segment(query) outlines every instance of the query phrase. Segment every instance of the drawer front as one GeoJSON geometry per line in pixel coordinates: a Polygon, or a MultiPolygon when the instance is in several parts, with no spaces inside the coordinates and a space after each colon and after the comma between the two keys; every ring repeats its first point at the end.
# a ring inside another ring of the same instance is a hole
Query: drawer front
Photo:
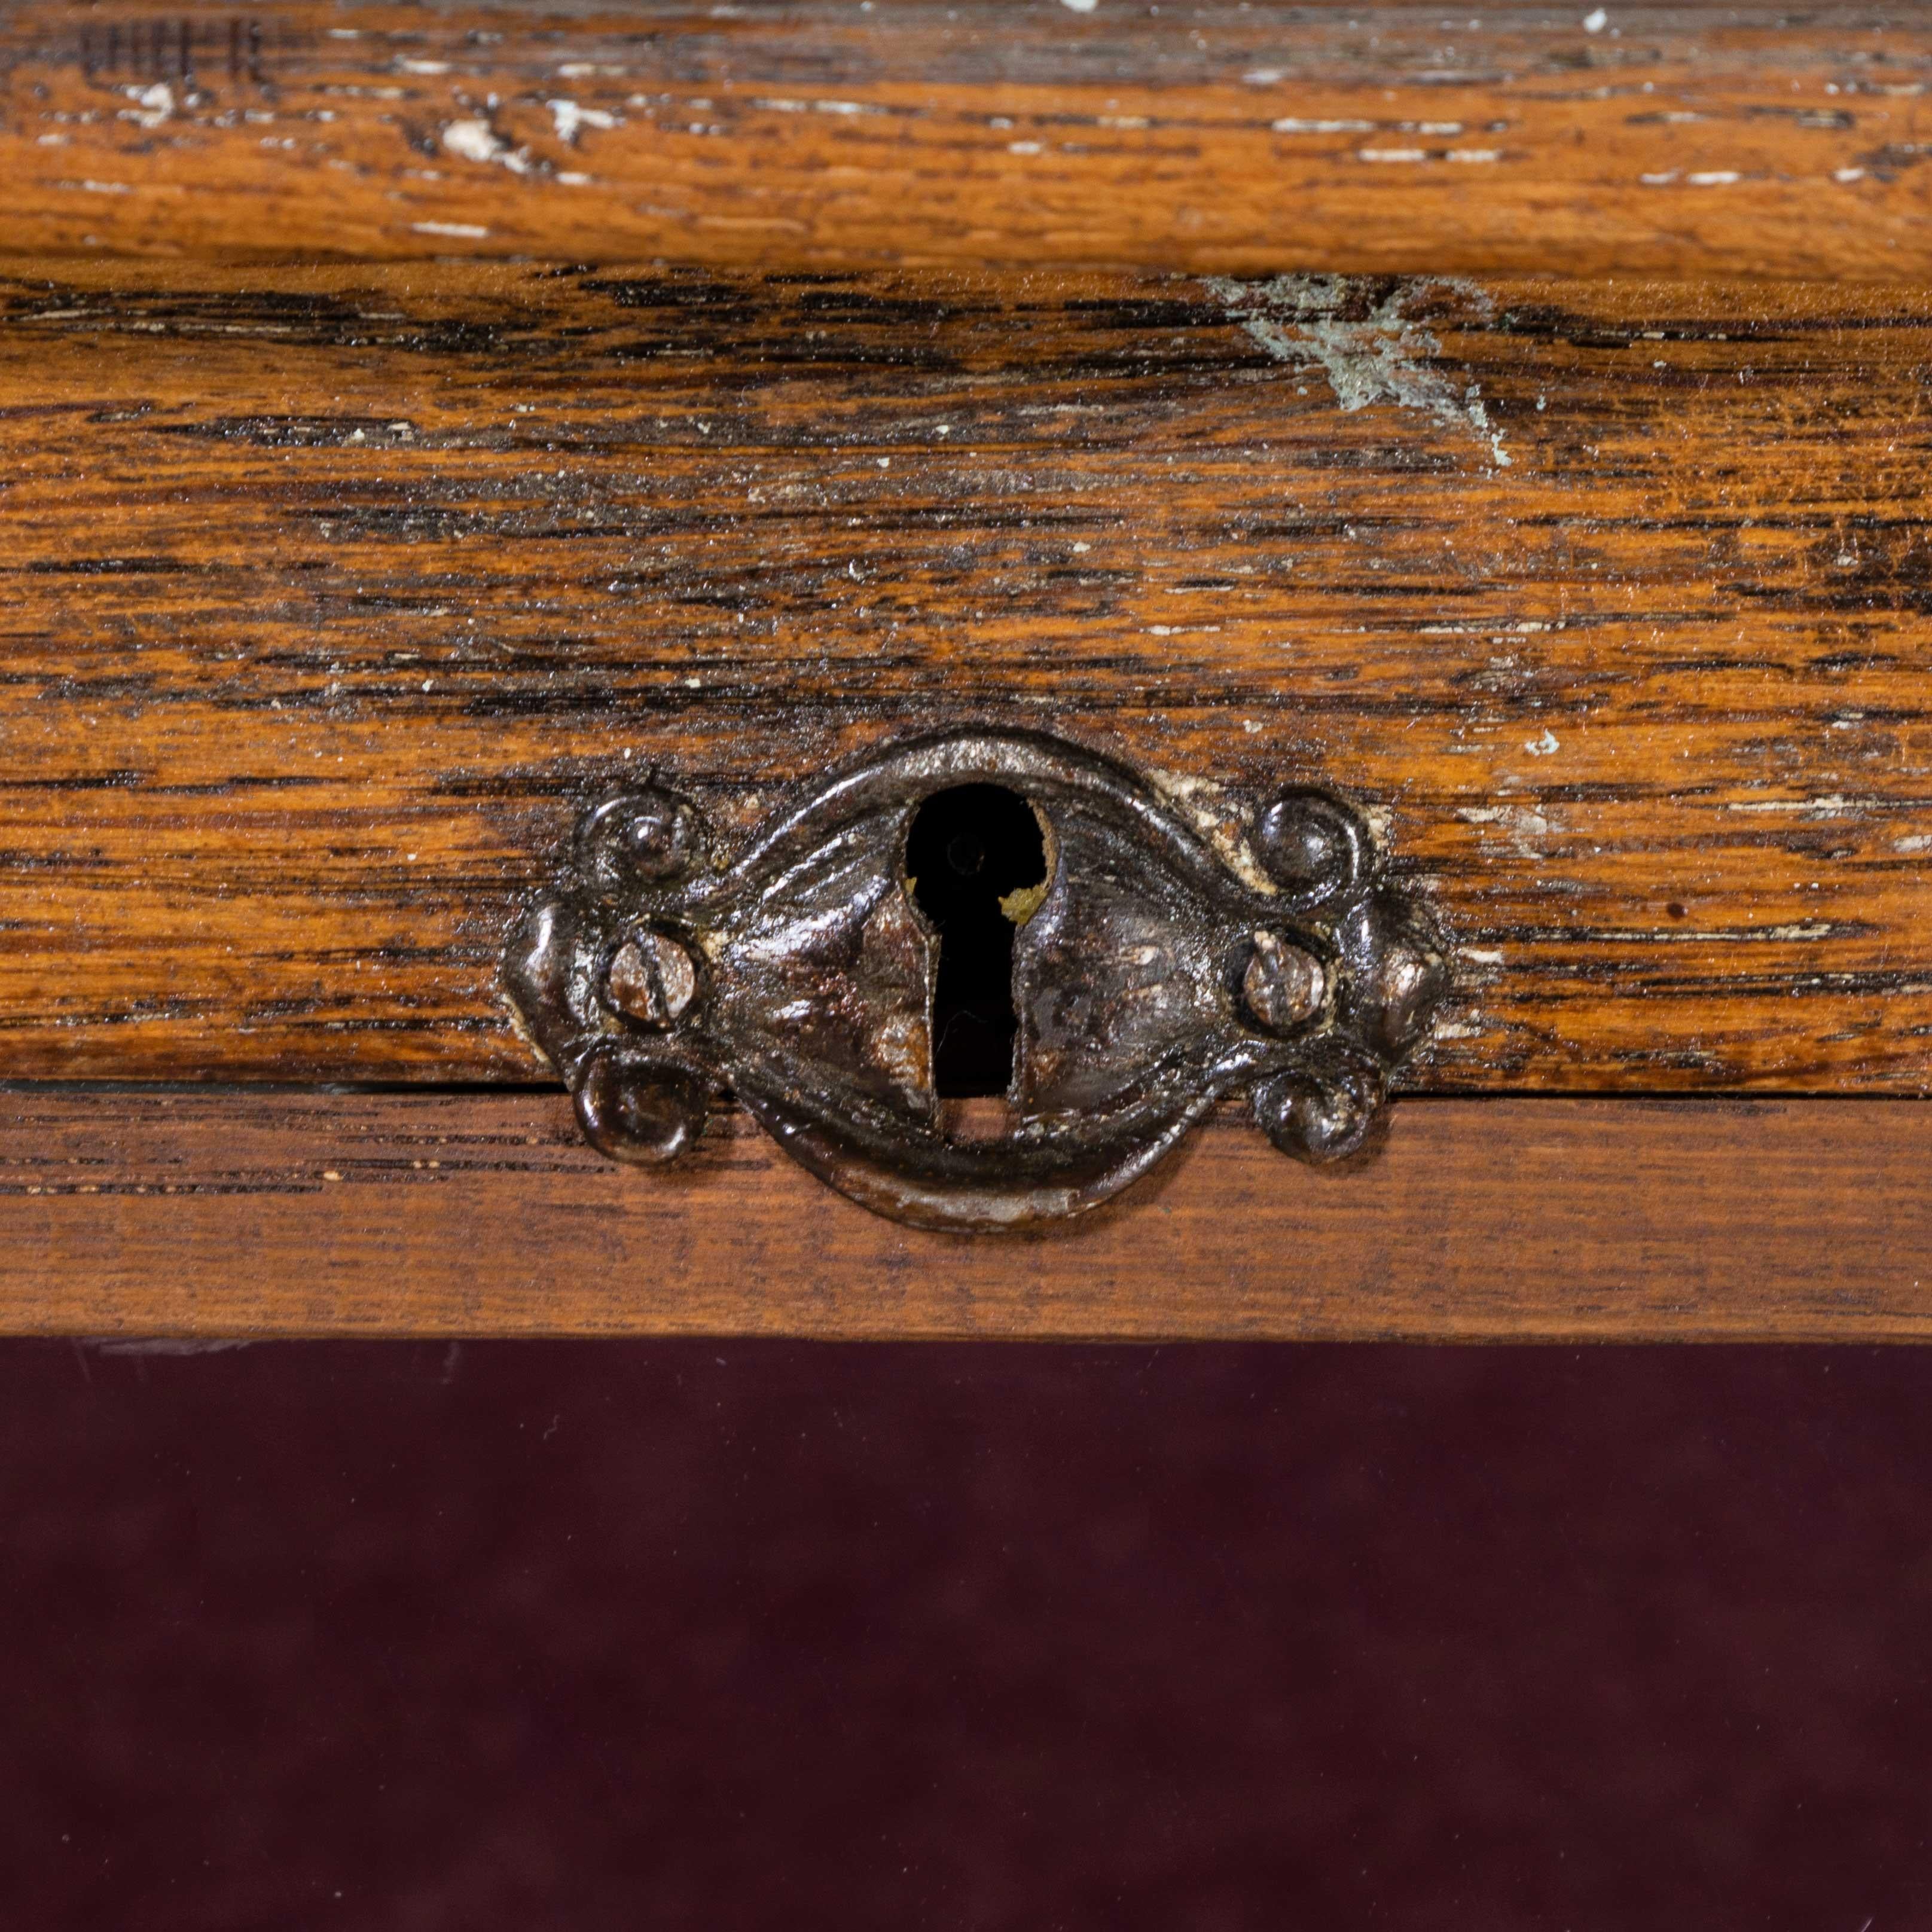
{"type": "Polygon", "coordinates": [[[0,22],[0,1190],[25,1238],[6,1326],[175,1332],[760,1328],[846,1334],[1921,1334],[1920,1112],[1932,1070],[1924,396],[1932,250],[1913,129],[1932,32],[1870,8],[1490,9],[1460,25],[1412,7],[1148,13],[922,2],[884,18],[810,4],[779,15],[274,4],[245,16],[35,4],[0,22]],[[919,842],[928,810],[987,811],[989,788],[1034,849],[1025,878],[979,874],[988,820],[919,842]],[[972,1069],[946,1043],[962,1015],[994,1043],[972,1069]],[[862,1214],[784,1157],[903,1222],[862,1214]]]}

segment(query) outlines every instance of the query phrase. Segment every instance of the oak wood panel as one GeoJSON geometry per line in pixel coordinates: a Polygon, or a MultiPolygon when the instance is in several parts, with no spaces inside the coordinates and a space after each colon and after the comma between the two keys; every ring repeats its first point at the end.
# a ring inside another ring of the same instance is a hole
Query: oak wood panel
{"type": "Polygon", "coordinates": [[[1932,1108],[1916,1102],[1401,1102],[1381,1143],[1338,1172],[1288,1162],[1234,1115],[1209,1126],[1166,1169],[1072,1230],[1006,1238],[926,1234],[880,1220],[824,1189],[739,1118],[718,1124],[688,1168],[649,1175],[602,1161],[582,1144],[561,1095],[31,1090],[0,1092],[0,1203],[10,1258],[0,1293],[0,1331],[170,1335],[694,1333],[821,1335],[1870,1340],[1932,1336],[1932,1108]]]}
{"type": "Polygon", "coordinates": [[[1919,278],[1932,268],[1923,95],[1932,78],[1932,20],[1913,6],[1491,4],[1451,13],[1432,4],[1048,4],[1048,0],[892,0],[890,4],[375,5],[302,1],[237,10],[143,4],[18,4],[0,22],[0,249],[266,256],[650,255],[739,266],[1021,260],[1217,271],[1726,272],[1919,278]]]}
{"type": "Polygon", "coordinates": [[[1423,1088],[1923,1090],[1932,1066],[1932,835],[1924,400],[1932,320],[1910,292],[1810,285],[1294,281],[1253,286],[1104,276],[770,278],[481,265],[266,270],[14,263],[0,286],[0,1072],[14,1076],[530,1078],[541,1072],[496,990],[502,934],[588,801],[660,766],[727,824],[743,822],[842,755],[943,718],[1043,724],[1178,779],[1204,819],[1226,826],[1274,783],[1325,778],[1367,805],[1457,942],[1457,994],[1412,1077],[1423,1088]]]}

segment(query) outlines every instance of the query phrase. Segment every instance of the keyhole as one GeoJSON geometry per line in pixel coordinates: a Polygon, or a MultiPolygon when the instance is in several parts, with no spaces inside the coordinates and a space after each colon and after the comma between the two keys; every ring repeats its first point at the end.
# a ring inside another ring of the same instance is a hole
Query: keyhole
{"type": "Polygon", "coordinates": [[[1004,1094],[1012,1082],[1017,1022],[1012,999],[1012,955],[1016,929],[1036,908],[1046,880],[1046,844],[1040,822],[1024,798],[1003,787],[980,782],[935,793],[922,803],[914,820],[908,842],[906,871],[916,904],[939,934],[933,1016],[933,1075],[935,1091],[942,1098],[1004,1094]]]}

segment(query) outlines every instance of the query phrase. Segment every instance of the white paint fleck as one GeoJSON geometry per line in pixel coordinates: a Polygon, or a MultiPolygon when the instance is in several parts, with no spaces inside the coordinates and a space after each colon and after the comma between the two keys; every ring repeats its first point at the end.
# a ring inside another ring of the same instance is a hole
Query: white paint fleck
{"type": "Polygon", "coordinates": [[[1932,848],[1932,835],[1916,835],[1893,841],[1893,849],[1901,853],[1916,853],[1932,848]]]}
{"type": "Polygon", "coordinates": [[[561,140],[574,146],[583,127],[608,130],[620,124],[617,117],[605,110],[583,108],[573,98],[558,98],[546,100],[545,105],[552,116],[556,134],[561,140]]]}
{"type": "Polygon", "coordinates": [[[1468,280],[1444,278],[1404,278],[1391,286],[1364,278],[1311,274],[1280,276],[1261,284],[1210,278],[1204,285],[1272,358],[1307,370],[1318,366],[1327,376],[1338,405],[1348,412],[1382,403],[1421,411],[1444,425],[1468,428],[1486,442],[1496,467],[1510,466],[1502,430],[1493,423],[1477,385],[1436,365],[1442,348],[1436,336],[1410,316],[1412,308],[1454,297],[1485,321],[1494,313],[1487,293],[1468,280]]]}
{"type": "Polygon", "coordinates": [[[1018,141],[1007,144],[1007,152],[1013,154],[1024,156],[1036,155],[1042,152],[1042,144],[1032,141],[1018,141]]]}
{"type": "Polygon", "coordinates": [[[1874,798],[1853,798],[1839,793],[1804,799],[1741,801],[1729,803],[1725,808],[1733,812],[1797,814],[1808,818],[1827,819],[1841,818],[1862,811],[1878,808],[1881,802],[1874,798]]]}
{"type": "Polygon", "coordinates": [[[1866,170],[1859,167],[1844,167],[1834,171],[1833,178],[1835,182],[1842,184],[1850,184],[1864,178],[1866,170]]]}
{"type": "Polygon", "coordinates": [[[449,63],[438,61],[405,58],[397,62],[399,70],[420,76],[436,76],[446,74],[451,70],[449,63]]]}
{"type": "Polygon", "coordinates": [[[461,238],[482,238],[487,236],[490,232],[487,226],[461,224],[426,221],[411,224],[414,232],[461,238]]]}
{"type": "Polygon", "coordinates": [[[85,178],[76,184],[81,190],[104,194],[128,194],[134,191],[128,184],[98,181],[85,178]]]}
{"type": "Polygon", "coordinates": [[[1449,162],[1468,164],[1497,163],[1502,158],[1500,150],[1452,149],[1448,152],[1445,158],[1449,162]]]}
{"type": "Polygon", "coordinates": [[[1640,179],[1643,184],[1659,186],[1670,184],[1678,178],[1678,170],[1670,170],[1664,172],[1640,174],[1640,179]]]}
{"type": "Polygon", "coordinates": [[[122,118],[135,120],[142,127],[151,129],[160,126],[173,114],[176,104],[171,86],[162,82],[146,87],[128,86],[122,92],[136,104],[137,112],[124,112],[122,118]]]}
{"type": "Polygon", "coordinates": [[[1285,78],[1286,70],[1278,68],[1258,68],[1246,71],[1242,77],[1246,83],[1252,86],[1263,86],[1274,85],[1285,78]]]}
{"type": "Polygon", "coordinates": [[[1426,161],[1429,158],[1426,150],[1411,148],[1392,149],[1364,148],[1358,151],[1358,158],[1366,163],[1418,163],[1426,161]]]}
{"type": "Polygon", "coordinates": [[[512,146],[497,134],[488,119],[472,116],[446,124],[440,137],[444,148],[459,158],[479,164],[495,164],[520,176],[530,172],[532,164],[527,148],[512,146]]]}
{"type": "Polygon", "coordinates": [[[1280,133],[1328,134],[1372,131],[1375,124],[1372,122],[1354,119],[1307,119],[1294,117],[1286,117],[1271,122],[1271,130],[1280,133]]]}
{"type": "Polygon", "coordinates": [[[502,152],[502,143],[490,130],[490,122],[451,122],[442,130],[442,146],[464,160],[494,160],[502,152]]]}
{"type": "MultiPolygon", "coordinates": [[[[772,97],[754,97],[749,104],[760,110],[794,113],[814,112],[846,117],[884,114],[888,110],[873,104],[838,99],[808,100],[772,97]]],[[[989,124],[995,127],[1010,127],[1013,124],[1010,118],[996,118],[989,124]]],[[[710,106],[709,101],[691,104],[710,106]]]]}
{"type": "MultiPolygon", "coordinates": [[[[1280,887],[1258,864],[1247,836],[1247,814],[1234,800],[1226,788],[1208,779],[1153,766],[1145,772],[1156,791],[1183,813],[1228,866],[1250,889],[1269,898],[1279,896],[1280,887]]],[[[1371,833],[1378,830],[1371,812],[1371,833]]]]}
{"type": "Polygon", "coordinates": [[[1546,727],[1536,738],[1526,742],[1523,748],[1530,755],[1540,757],[1553,754],[1561,748],[1559,742],[1552,732],[1546,727]]]}
{"type": "Polygon", "coordinates": [[[1581,23],[1585,32],[1593,34],[1602,32],[1608,24],[1608,15],[1606,8],[1599,7],[1584,17],[1581,23]]]}
{"type": "Polygon", "coordinates": [[[1096,10],[1098,0],[1061,0],[1061,4],[1070,10],[1082,14],[1090,14],[1096,10]]]}
{"type": "Polygon", "coordinates": [[[1462,950],[1461,957],[1472,963],[1486,965],[1502,966],[1504,962],[1504,954],[1502,950],[1482,950],[1469,947],[1462,950]]]}
{"type": "Polygon", "coordinates": [[[447,123],[442,130],[441,143],[446,151],[459,158],[476,162],[485,163],[497,160],[508,151],[507,145],[496,134],[486,119],[465,118],[447,123]]]}
{"type": "Polygon", "coordinates": [[[1768,941],[1817,941],[1832,937],[1835,929],[1829,921],[1808,921],[1773,926],[1684,928],[1653,927],[1633,928],[1605,928],[1597,929],[1594,936],[1606,941],[1649,944],[1700,944],[1711,943],[1754,943],[1768,941]]]}
{"type": "Polygon", "coordinates": [[[560,171],[554,178],[559,184],[578,186],[591,184],[594,178],[590,174],[575,171],[560,171]]]}
{"type": "Polygon", "coordinates": [[[1734,171],[1717,170],[1691,172],[1685,178],[1688,184],[1702,187],[1734,184],[1742,178],[1741,174],[1734,171]]]}
{"type": "Polygon", "coordinates": [[[1511,849],[1521,856],[1538,860],[1546,856],[1541,842],[1567,830],[1550,812],[1526,806],[1508,805],[1498,806],[1459,808],[1456,816],[1470,824],[1496,826],[1506,838],[1511,849]]]}

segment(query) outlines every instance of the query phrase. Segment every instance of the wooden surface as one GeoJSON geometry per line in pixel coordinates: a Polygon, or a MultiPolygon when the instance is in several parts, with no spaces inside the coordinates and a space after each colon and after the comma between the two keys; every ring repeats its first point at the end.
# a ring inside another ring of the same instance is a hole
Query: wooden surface
{"type": "Polygon", "coordinates": [[[225,11],[33,4],[0,20],[0,1079],[395,1081],[413,1092],[16,1086],[0,1096],[0,1328],[180,1334],[758,1330],[832,1334],[1919,1337],[1929,1112],[1887,1096],[1932,1091],[1932,790],[1924,372],[1932,365],[1931,14],[1871,6],[1189,6],[927,0],[715,8],[344,4],[225,11]],[[1164,1176],[1067,1234],[987,1243],[908,1234],[826,1192],[733,1116],[685,1174],[644,1178],[590,1154],[497,994],[503,933],[589,801],[653,768],[741,826],[840,758],[939,720],[1044,725],[1165,776],[1218,838],[1282,781],[1328,781],[1366,806],[1456,944],[1456,998],[1412,1074],[1408,1100],[1373,1153],[1340,1174],[1293,1167],[1238,1120],[1216,1124],[1164,1176]],[[1863,1095],[1864,1100],[1648,1102],[1660,1090],[1863,1095]]]}
{"type": "Polygon", "coordinates": [[[580,1142],[562,1096],[44,1090],[0,1092],[0,1201],[9,1235],[0,1331],[152,1334],[778,1333],[810,1335],[1874,1340],[1932,1336],[1932,1110],[1912,1102],[1402,1102],[1381,1144],[1342,1171],[1314,1171],[1286,1160],[1236,1117],[1210,1126],[1165,1171],[1072,1231],[1009,1238],[920,1234],[874,1218],[821,1187],[748,1126],[726,1125],[684,1172],[649,1175],[604,1162],[580,1142]]]}
{"type": "Polygon", "coordinates": [[[1379,814],[1402,870],[1432,896],[1457,944],[1457,994],[1413,1078],[1424,1090],[1924,1091],[1932,1072],[1932,782],[1924,385],[1932,329],[1921,292],[1858,287],[1444,280],[1266,284],[1017,274],[826,280],[453,264],[299,269],[14,262],[0,280],[0,746],[1,1076],[464,1080],[541,1078],[496,992],[502,935],[588,801],[656,766],[741,824],[841,756],[943,718],[1042,724],[1174,778],[1210,821],[1286,780],[1330,782],[1379,814]]]}
{"type": "Polygon", "coordinates": [[[1675,272],[1922,278],[1932,266],[1922,97],[1932,80],[1932,20],[1922,6],[1494,4],[1451,12],[1438,5],[1052,4],[1052,0],[808,0],[789,6],[265,4],[245,12],[28,1],[0,20],[0,250],[295,256],[526,254],[826,268],[913,262],[1103,263],[1195,271],[1675,272]]]}

